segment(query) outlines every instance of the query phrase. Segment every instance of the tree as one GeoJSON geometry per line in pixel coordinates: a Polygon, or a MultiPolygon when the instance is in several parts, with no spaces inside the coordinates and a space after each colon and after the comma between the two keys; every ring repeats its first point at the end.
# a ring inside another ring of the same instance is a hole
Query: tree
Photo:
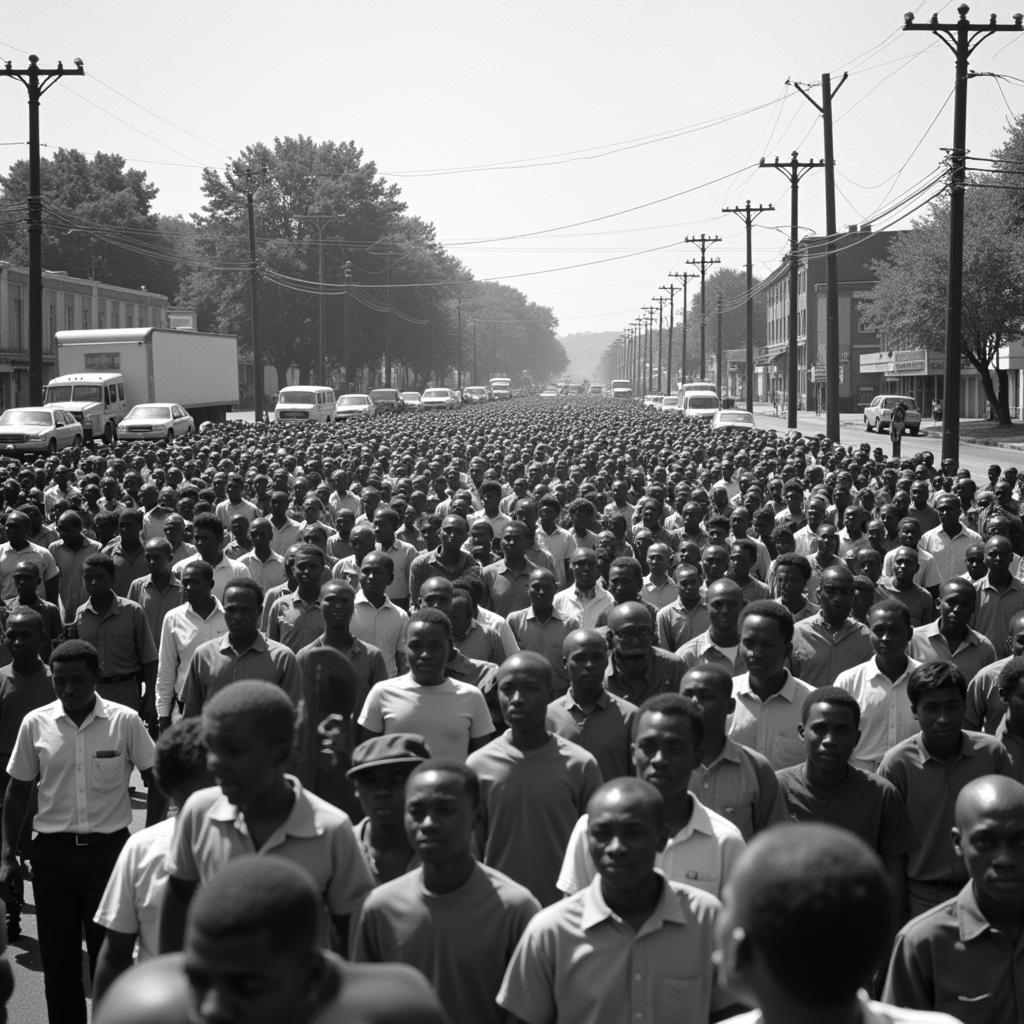
{"type": "MultiPolygon", "coordinates": [[[[58,149],[52,157],[40,160],[43,209],[43,266],[83,278],[97,278],[107,283],[130,288],[144,287],[173,298],[178,290],[179,276],[173,227],[150,209],[159,189],[147,179],[146,172],[126,167],[124,158],[115,154],[96,153],[91,159],[75,149],[58,149]]],[[[27,225],[21,213],[29,193],[29,162],[22,160],[12,165],[7,176],[0,176],[0,202],[8,213],[7,229],[0,237],[0,258],[26,267],[28,263],[27,225]]]]}
{"type": "MultiPolygon", "coordinates": [[[[966,200],[964,236],[961,353],[977,370],[988,400],[1000,425],[1010,425],[1008,370],[997,366],[999,350],[1020,333],[1024,323],[1024,238],[1012,203],[1005,198],[1012,193],[984,188],[971,188],[969,183],[966,200]]],[[[875,262],[876,288],[859,296],[866,324],[883,334],[893,348],[927,348],[942,350],[945,342],[949,232],[949,205],[946,201],[934,203],[927,214],[898,237],[891,246],[889,259],[875,262]]],[[[990,185],[994,176],[987,176],[975,182],[990,185]]]]}

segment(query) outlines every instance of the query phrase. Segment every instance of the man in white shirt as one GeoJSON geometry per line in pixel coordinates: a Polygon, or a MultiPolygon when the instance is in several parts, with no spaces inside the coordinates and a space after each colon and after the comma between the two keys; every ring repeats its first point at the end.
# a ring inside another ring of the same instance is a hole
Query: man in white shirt
{"type": "Polygon", "coordinates": [[[201,513],[195,517],[193,529],[196,554],[176,563],[174,569],[179,578],[184,570],[191,562],[201,560],[209,563],[213,571],[213,592],[219,601],[223,601],[225,588],[234,578],[251,578],[248,570],[239,562],[228,558],[223,554],[222,545],[225,529],[218,517],[211,513],[201,513]]]}
{"type": "Polygon", "coordinates": [[[580,547],[571,553],[570,567],[574,581],[572,585],[556,594],[552,606],[560,615],[579,618],[583,628],[594,628],[602,613],[611,609],[614,604],[613,598],[599,583],[599,565],[597,556],[593,549],[580,547]]]}
{"type": "Polygon", "coordinates": [[[919,549],[932,556],[941,579],[945,581],[964,572],[966,568],[965,557],[967,549],[973,544],[981,542],[982,536],[964,525],[962,521],[962,507],[959,497],[954,494],[945,494],[937,499],[935,507],[940,517],[940,525],[928,530],[920,538],[919,549]]]}
{"type": "Polygon", "coordinates": [[[370,551],[363,559],[359,572],[360,588],[355,597],[354,609],[349,629],[352,635],[378,648],[385,658],[389,679],[407,671],[404,649],[409,615],[387,597],[386,590],[393,580],[393,564],[389,555],[379,551],[370,551]]]}

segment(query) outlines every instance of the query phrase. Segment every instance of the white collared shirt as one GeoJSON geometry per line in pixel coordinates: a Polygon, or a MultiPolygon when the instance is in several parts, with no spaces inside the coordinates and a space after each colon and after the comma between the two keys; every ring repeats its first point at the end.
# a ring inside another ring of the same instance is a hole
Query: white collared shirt
{"type": "Polygon", "coordinates": [[[350,628],[351,635],[378,648],[384,657],[390,679],[398,675],[398,652],[403,651],[408,621],[408,613],[397,607],[386,595],[382,606],[378,609],[360,591],[356,594],[350,628]]]}
{"type": "Polygon", "coordinates": [[[753,749],[765,756],[776,771],[805,761],[805,749],[797,729],[801,721],[803,701],[814,691],[812,687],[786,669],[786,679],[781,689],[763,702],[750,687],[749,672],[736,676],[734,682],[735,709],[727,721],[727,735],[735,741],[753,749]]]}
{"type": "Polygon", "coordinates": [[[174,699],[180,698],[195,649],[205,642],[227,633],[227,627],[222,606],[214,597],[214,608],[205,620],[187,602],[168,612],[163,621],[160,632],[157,677],[155,686],[157,717],[171,717],[174,699]]]}

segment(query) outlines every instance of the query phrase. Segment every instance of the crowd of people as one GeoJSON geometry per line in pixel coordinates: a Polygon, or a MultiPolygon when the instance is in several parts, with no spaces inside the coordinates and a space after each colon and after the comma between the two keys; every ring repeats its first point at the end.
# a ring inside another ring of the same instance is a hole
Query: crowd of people
{"type": "Polygon", "coordinates": [[[439,413],[405,413],[347,425],[207,424],[200,436],[152,444],[118,442],[0,466],[0,743],[5,767],[0,878],[8,941],[35,914],[50,1024],[86,1024],[82,932],[98,1023],[234,1021],[662,1024],[669,1021],[998,1022],[1024,1020],[1024,969],[1015,954],[1024,930],[1024,537],[1017,470],[993,465],[983,481],[927,452],[910,458],[774,429],[712,433],[705,422],[659,415],[629,402],[521,400],[439,413]],[[145,791],[146,828],[129,835],[133,811],[135,770],[145,791]]]}

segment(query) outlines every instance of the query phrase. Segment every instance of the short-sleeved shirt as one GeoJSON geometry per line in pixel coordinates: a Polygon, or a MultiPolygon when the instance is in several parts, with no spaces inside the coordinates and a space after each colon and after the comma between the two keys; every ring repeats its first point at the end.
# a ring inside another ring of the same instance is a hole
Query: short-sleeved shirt
{"type": "Polygon", "coordinates": [[[176,818],[169,818],[130,836],[118,857],[94,917],[96,923],[109,930],[123,934],[138,936],[138,961],[148,959],[159,954],[159,918],[166,888],[167,876],[165,865],[176,823],[176,818]]]}
{"type": "Polygon", "coordinates": [[[28,713],[51,703],[54,698],[51,672],[48,666],[40,660],[32,673],[26,676],[17,671],[12,663],[0,668],[0,757],[5,765],[13,752],[17,735],[23,720],[28,713]]]}
{"type": "Polygon", "coordinates": [[[96,696],[94,708],[78,727],[67,715],[58,700],[28,713],[21,724],[7,769],[11,778],[24,782],[39,780],[37,809],[32,828],[39,833],[114,833],[131,825],[132,817],[128,786],[133,766],[143,772],[152,768],[155,758],[154,745],[139,715],[128,708],[96,696]]]}
{"type": "MultiPolygon", "coordinates": [[[[745,846],[745,842],[735,825],[703,805],[691,790],[692,810],[690,821],[668,840],[664,850],[657,855],[656,865],[670,881],[684,883],[719,897],[735,863],[745,846]]],[[[558,889],[565,894],[577,893],[591,883],[597,872],[589,852],[587,839],[588,815],[583,815],[575,826],[569,840],[558,881],[558,889]]]]}
{"type": "Polygon", "coordinates": [[[709,765],[696,764],[692,772],[690,786],[698,794],[703,805],[716,812],[737,827],[745,840],[749,840],[753,834],[772,824],[787,821],[786,810],[774,771],[769,761],[761,754],[727,737],[723,749],[709,765]]]}
{"type": "Polygon", "coordinates": [[[819,613],[797,623],[794,632],[791,666],[795,674],[813,687],[830,686],[841,672],[860,664],[873,656],[869,630],[865,624],[849,618],[835,634],[826,626],[823,616],[819,613]]]}
{"type": "Polygon", "coordinates": [[[1004,747],[994,737],[979,733],[963,731],[960,751],[954,761],[948,764],[932,756],[924,745],[921,732],[907,739],[886,754],[879,769],[879,775],[894,785],[907,807],[918,839],[917,847],[909,854],[907,878],[919,882],[963,882],[968,877],[963,860],[956,852],[950,839],[956,799],[962,788],[970,781],[991,774],[1012,775],[1012,767],[1004,747]]]}
{"type": "Polygon", "coordinates": [[[502,638],[495,629],[476,620],[469,620],[465,634],[460,637],[454,635],[453,642],[457,650],[465,656],[476,660],[492,662],[500,665],[506,656],[502,638]]]}
{"type": "Polygon", "coordinates": [[[149,575],[149,567],[144,554],[144,545],[140,542],[139,546],[133,551],[127,552],[123,549],[120,539],[115,539],[104,549],[114,561],[115,568],[113,589],[115,594],[121,597],[128,597],[128,590],[133,581],[149,575]]]}
{"type": "Polygon", "coordinates": [[[413,545],[396,538],[390,548],[383,552],[392,559],[394,572],[392,583],[388,585],[385,592],[387,597],[392,600],[408,601],[410,595],[409,584],[411,564],[413,560],[419,553],[413,545]]]}
{"type": "MultiPolygon", "coordinates": [[[[919,566],[913,578],[913,582],[918,586],[926,590],[939,587],[944,580],[934,558],[930,553],[919,546],[916,550],[919,566]]],[[[883,559],[882,576],[893,577],[895,570],[895,548],[886,553],[883,559]]]]}
{"type": "Polygon", "coordinates": [[[737,645],[735,656],[731,657],[712,641],[710,628],[688,641],[676,652],[683,662],[686,670],[701,664],[710,664],[721,668],[730,674],[734,679],[746,671],[746,664],[742,649],[737,645]]]}
{"type": "Polygon", "coordinates": [[[800,822],[817,821],[843,827],[859,836],[885,861],[908,855],[917,845],[916,834],[901,796],[890,783],[878,776],[850,766],[842,783],[831,791],[816,790],[807,778],[806,763],[781,770],[777,775],[790,819],[800,822]]]}
{"type": "Polygon", "coordinates": [[[968,881],[958,894],[922,914],[903,926],[895,940],[883,997],[905,1007],[946,1012],[963,1024],[997,1024],[1024,1020],[1024,957],[1020,940],[1014,945],[986,919],[978,905],[972,882],[968,881]]]}
{"type": "Polygon", "coordinates": [[[356,594],[353,613],[349,628],[352,635],[379,649],[384,657],[389,676],[393,677],[398,674],[397,654],[403,649],[408,626],[408,614],[392,602],[386,594],[382,607],[376,608],[361,591],[356,594]]]}
{"type": "Polygon", "coordinates": [[[69,622],[73,620],[78,607],[87,600],[83,574],[85,557],[100,551],[101,547],[96,541],[83,537],[83,543],[78,549],[74,549],[65,544],[63,540],[52,542],[47,548],[54,559],[60,574],[59,585],[60,604],[64,621],[69,622]]]}
{"type": "Polygon", "coordinates": [[[430,981],[452,1022],[471,1024],[504,1024],[505,1015],[495,1002],[505,969],[530,919],[541,909],[527,889],[493,868],[477,863],[466,883],[449,893],[433,893],[425,887],[420,867],[375,888],[367,898],[353,932],[353,961],[400,962],[416,967],[430,981]]]}
{"type": "Polygon", "coordinates": [[[973,544],[981,542],[982,538],[978,533],[963,526],[953,538],[939,525],[924,532],[919,542],[919,550],[929,553],[934,561],[940,577],[944,581],[954,578],[965,570],[965,551],[973,544]]]}
{"type": "Polygon", "coordinates": [[[454,582],[464,576],[471,576],[480,579],[480,566],[472,556],[466,552],[460,552],[454,570],[448,568],[441,560],[441,548],[418,553],[410,564],[410,600],[414,602],[418,600],[421,586],[428,579],[439,575],[454,582]]]}
{"type": "Polygon", "coordinates": [[[236,560],[246,568],[250,576],[259,583],[265,594],[269,589],[285,582],[287,578],[283,557],[271,549],[269,556],[264,562],[253,550],[243,554],[236,560]]]}
{"type": "Polygon", "coordinates": [[[969,730],[993,734],[1005,715],[1006,708],[998,694],[998,679],[1002,669],[1012,659],[1011,655],[993,662],[982,669],[971,678],[968,684],[964,727],[969,730]]]}
{"type": "Polygon", "coordinates": [[[657,644],[667,651],[677,651],[690,640],[708,630],[711,625],[706,606],[702,601],[692,609],[686,609],[678,598],[674,601],[659,609],[656,619],[657,644]]]}
{"type": "Polygon", "coordinates": [[[485,738],[493,732],[493,724],[484,697],[476,687],[447,678],[439,684],[426,687],[415,682],[409,673],[377,684],[371,689],[357,723],[373,733],[411,732],[424,736],[433,757],[453,757],[463,761],[468,755],[470,741],[485,738]]]}
{"type": "Polygon", "coordinates": [[[297,591],[282,595],[275,600],[270,610],[266,632],[268,639],[282,643],[295,653],[320,636],[324,627],[324,620],[321,612],[319,600],[308,601],[302,598],[297,591]]]}
{"type": "Polygon", "coordinates": [[[530,607],[514,611],[507,616],[507,620],[521,650],[532,651],[541,655],[551,666],[554,678],[553,689],[555,693],[564,693],[568,689],[569,679],[563,663],[563,642],[568,635],[581,627],[581,620],[575,616],[562,614],[554,610],[546,621],[542,622],[530,607]]]}
{"type": "Polygon", "coordinates": [[[721,904],[711,895],[665,879],[658,903],[638,930],[628,926],[606,905],[598,878],[577,894],[543,910],[531,920],[506,972],[497,1000],[501,1007],[526,1024],[550,1024],[555,1021],[576,1024],[603,1024],[633,1022],[707,1021],[712,1011],[724,1008],[732,1001],[716,987],[712,955],[715,947],[714,926],[721,904]]]}
{"type": "Polygon", "coordinates": [[[727,721],[727,735],[734,740],[762,754],[776,770],[804,762],[805,748],[797,727],[801,722],[803,702],[813,692],[813,688],[787,670],[785,680],[780,690],[763,701],[752,690],[748,673],[737,676],[734,681],[735,709],[727,721]]]}
{"type": "Polygon", "coordinates": [[[874,657],[860,665],[841,673],[835,682],[836,686],[847,691],[857,702],[861,710],[860,725],[861,738],[850,762],[854,766],[868,772],[876,772],[887,751],[920,730],[912,710],[907,692],[908,675],[921,663],[908,657],[906,669],[897,679],[890,679],[879,668],[874,657]]]}
{"type": "Polygon", "coordinates": [[[590,712],[583,711],[570,690],[548,704],[547,729],[581,746],[594,756],[604,781],[631,774],[631,747],[633,723],[638,710],[637,706],[603,689],[590,712]]]}
{"type": "Polygon", "coordinates": [[[485,603],[493,611],[505,618],[512,612],[530,607],[528,587],[530,576],[538,567],[527,560],[521,569],[514,570],[507,565],[503,558],[484,568],[481,573],[485,596],[485,603]]]}
{"type": "Polygon", "coordinates": [[[987,575],[974,583],[977,599],[973,627],[988,638],[998,651],[1002,648],[1011,632],[1010,623],[1015,615],[1024,609],[1024,582],[1012,578],[1005,587],[999,588],[990,583],[987,575]]]}
{"type": "Polygon", "coordinates": [[[541,748],[522,751],[513,744],[507,731],[470,755],[466,764],[478,774],[481,787],[481,818],[485,833],[483,862],[525,886],[543,906],[561,898],[556,884],[566,843],[590,798],[603,782],[593,755],[571,741],[553,734],[541,748]],[[529,842],[522,841],[528,832],[529,842]]]}
{"type": "Polygon", "coordinates": [[[640,678],[628,677],[621,671],[614,651],[609,658],[605,674],[605,686],[609,692],[639,706],[649,697],[662,693],[678,693],[686,667],[681,657],[653,646],[647,650],[644,672],[640,678]]]}
{"type": "Polygon", "coordinates": [[[553,603],[554,609],[561,614],[574,616],[580,619],[583,628],[595,628],[601,615],[613,607],[614,601],[610,594],[598,583],[589,597],[574,584],[556,594],[553,603]]]}
{"type": "Polygon", "coordinates": [[[885,599],[896,600],[903,604],[908,610],[912,627],[917,628],[933,620],[935,612],[935,602],[931,593],[917,584],[912,584],[904,589],[898,588],[893,579],[882,577],[876,585],[876,590],[882,594],[885,599]]]}
{"type": "Polygon", "coordinates": [[[110,607],[101,614],[93,606],[91,599],[79,607],[75,620],[80,638],[92,644],[99,654],[101,676],[127,675],[137,671],[143,666],[157,661],[158,654],[153,636],[143,609],[133,601],[114,595],[110,607]]]}
{"type": "Polygon", "coordinates": [[[955,651],[951,651],[947,641],[940,631],[940,621],[936,621],[914,628],[909,649],[910,656],[918,661],[946,661],[955,664],[963,673],[966,679],[970,680],[983,668],[996,660],[995,648],[990,640],[975,630],[969,629],[955,651]]]}
{"type": "Polygon", "coordinates": [[[372,881],[348,815],[328,802],[305,790],[294,776],[285,776],[294,793],[293,806],[284,822],[257,850],[248,831],[244,814],[232,804],[217,786],[199,790],[188,799],[178,815],[177,826],[166,862],[166,870],[169,877],[201,884],[207,882],[229,861],[246,854],[281,856],[305,869],[322,895],[327,910],[333,917],[343,917],[352,913],[372,888],[372,881]]]}
{"type": "Polygon", "coordinates": [[[184,593],[181,583],[171,576],[165,589],[161,590],[152,582],[151,575],[134,579],[128,589],[128,600],[136,602],[143,610],[154,642],[160,637],[162,624],[167,613],[185,602],[184,593]]]}
{"type": "MultiPolygon", "coordinates": [[[[213,593],[216,598],[223,602],[225,589],[232,580],[238,578],[251,578],[248,570],[242,562],[224,557],[213,567],[213,576],[214,580],[213,593]]],[[[179,579],[182,573],[191,562],[202,560],[198,552],[174,564],[173,569],[179,579]]]]}
{"type": "Polygon", "coordinates": [[[649,575],[644,578],[641,589],[640,597],[659,611],[668,606],[678,599],[678,586],[668,577],[662,584],[656,584],[649,575]]]}
{"type": "Polygon", "coordinates": [[[284,558],[289,547],[302,541],[302,526],[294,520],[286,517],[285,523],[279,526],[271,519],[273,535],[270,544],[271,550],[284,558]]]}
{"type": "Polygon", "coordinates": [[[27,562],[36,566],[40,572],[40,583],[36,592],[40,598],[46,598],[44,583],[59,576],[59,570],[53,555],[47,548],[27,541],[25,546],[19,549],[13,548],[9,541],[0,544],[0,599],[5,601],[18,596],[13,577],[14,570],[20,562],[27,562]]]}

